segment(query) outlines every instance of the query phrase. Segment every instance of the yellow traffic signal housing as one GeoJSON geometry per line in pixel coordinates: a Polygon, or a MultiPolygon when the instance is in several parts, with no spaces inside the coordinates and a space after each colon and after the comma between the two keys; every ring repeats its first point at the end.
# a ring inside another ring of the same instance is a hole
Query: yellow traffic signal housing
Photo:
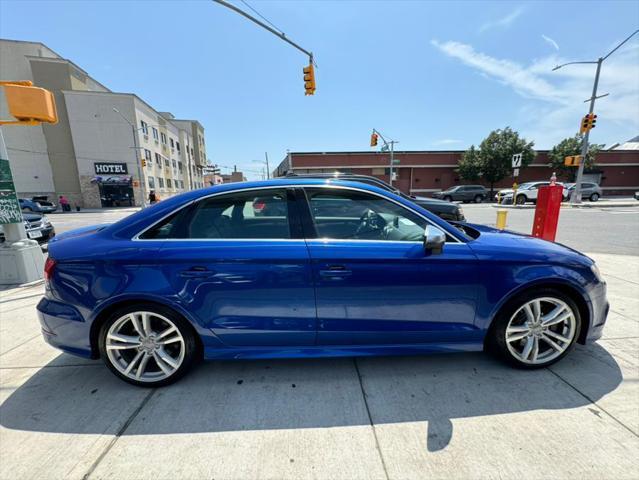
{"type": "Polygon", "coordinates": [[[597,115],[595,114],[586,114],[583,118],[581,122],[580,131],[582,134],[596,127],[595,123],[596,124],[597,115]]]}
{"type": "Polygon", "coordinates": [[[18,81],[14,82],[0,82],[4,88],[5,96],[9,112],[18,121],[0,121],[0,124],[19,124],[36,125],[42,123],[56,124],[58,119],[55,101],[53,94],[49,91],[44,89],[32,86],[32,82],[28,81],[18,81]]]}
{"type": "Polygon", "coordinates": [[[305,87],[305,95],[314,95],[316,88],[314,72],[314,67],[312,63],[309,63],[309,65],[303,68],[305,87]]]}
{"type": "Polygon", "coordinates": [[[143,158],[142,157],[141,162],[142,167],[146,167],[146,160],[147,159],[143,158]]]}
{"type": "Polygon", "coordinates": [[[580,155],[577,155],[573,156],[566,156],[564,162],[565,166],[578,166],[581,162],[582,156],[580,155]]]}
{"type": "Polygon", "coordinates": [[[372,147],[377,146],[378,142],[378,134],[374,132],[371,134],[370,145],[372,147]]]}

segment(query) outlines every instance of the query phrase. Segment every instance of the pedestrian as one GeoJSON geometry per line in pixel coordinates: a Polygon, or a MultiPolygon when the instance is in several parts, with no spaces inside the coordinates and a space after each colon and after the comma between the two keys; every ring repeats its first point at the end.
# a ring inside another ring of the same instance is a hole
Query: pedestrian
{"type": "Polygon", "coordinates": [[[151,190],[148,197],[149,203],[152,205],[156,203],[157,202],[157,198],[154,190],[151,190]]]}
{"type": "Polygon", "coordinates": [[[64,195],[60,195],[59,198],[59,203],[61,207],[63,212],[67,212],[71,211],[71,208],[68,200],[64,195]]]}

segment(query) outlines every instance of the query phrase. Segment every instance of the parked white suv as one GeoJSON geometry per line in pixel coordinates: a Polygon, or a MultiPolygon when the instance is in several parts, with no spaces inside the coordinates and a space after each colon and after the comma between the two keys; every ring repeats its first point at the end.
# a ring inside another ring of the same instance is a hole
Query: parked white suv
{"type": "MultiPolygon", "coordinates": [[[[518,186],[515,202],[513,202],[513,189],[503,189],[499,191],[494,199],[502,203],[509,204],[515,203],[519,205],[522,205],[528,202],[536,203],[539,187],[551,185],[549,181],[538,181],[536,182],[527,182],[518,186]]],[[[560,182],[556,182],[556,185],[565,186],[560,182]]]]}

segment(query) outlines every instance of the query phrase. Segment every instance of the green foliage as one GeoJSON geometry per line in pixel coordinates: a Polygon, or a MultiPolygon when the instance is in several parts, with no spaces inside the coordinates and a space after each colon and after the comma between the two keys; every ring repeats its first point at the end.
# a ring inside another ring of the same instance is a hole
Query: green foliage
{"type": "MultiPolygon", "coordinates": [[[[568,181],[574,181],[576,176],[577,171],[577,167],[568,167],[564,165],[564,160],[566,156],[580,155],[583,139],[582,135],[578,134],[573,137],[566,138],[552,148],[548,155],[549,160],[552,168],[557,174],[558,178],[562,178],[568,181]]],[[[594,167],[596,156],[601,147],[597,145],[590,145],[588,153],[586,157],[585,166],[586,171],[594,167]]]]}
{"type": "Polygon", "coordinates": [[[469,181],[481,178],[490,184],[491,192],[495,183],[512,174],[512,155],[522,153],[522,169],[532,162],[536,154],[533,148],[535,142],[528,142],[509,127],[505,128],[493,131],[481,143],[478,150],[473,146],[463,154],[458,165],[458,171],[461,177],[469,181]]]}

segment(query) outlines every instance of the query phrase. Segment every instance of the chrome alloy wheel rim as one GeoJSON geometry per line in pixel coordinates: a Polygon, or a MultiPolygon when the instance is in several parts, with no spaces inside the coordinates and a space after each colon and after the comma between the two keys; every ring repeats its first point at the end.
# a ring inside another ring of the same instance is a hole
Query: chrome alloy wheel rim
{"type": "Polygon", "coordinates": [[[169,377],[178,369],[184,360],[185,350],[185,342],[176,325],[166,317],[152,312],[140,311],[127,314],[115,321],[108,331],[106,337],[106,348],[108,357],[112,365],[121,373],[127,377],[137,381],[148,382],[156,382],[169,377]]]}
{"type": "Polygon", "coordinates": [[[552,360],[563,354],[571,344],[576,332],[576,320],[573,310],[566,303],[559,299],[551,297],[540,297],[527,302],[512,315],[506,329],[506,342],[509,352],[518,360],[527,364],[541,364],[552,360]]]}

